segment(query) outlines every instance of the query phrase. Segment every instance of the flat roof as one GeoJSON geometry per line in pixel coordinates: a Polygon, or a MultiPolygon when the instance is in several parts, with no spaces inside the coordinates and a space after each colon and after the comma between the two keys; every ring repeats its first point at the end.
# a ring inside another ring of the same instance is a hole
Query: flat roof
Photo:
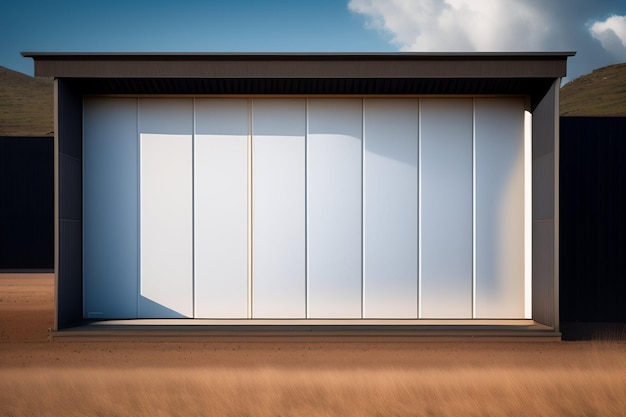
{"type": "Polygon", "coordinates": [[[357,59],[361,57],[378,57],[382,59],[410,58],[421,57],[425,58],[440,57],[457,57],[461,58],[470,57],[501,57],[505,58],[509,57],[565,57],[574,56],[577,52],[569,51],[562,51],[548,52],[541,52],[22,52],[21,55],[25,57],[77,57],[81,56],[92,57],[96,56],[107,57],[162,57],[166,56],[173,57],[215,57],[219,58],[228,57],[255,57],[259,59],[268,59],[268,57],[290,57],[299,58],[303,57],[316,59],[322,57],[332,58],[337,57],[353,57],[357,59]]]}
{"type": "Polygon", "coordinates": [[[558,78],[566,75],[567,57],[574,56],[575,52],[500,52],[456,53],[416,53],[412,52],[384,53],[230,53],[198,52],[194,53],[108,52],[22,52],[22,56],[35,60],[35,76],[65,78],[269,78],[475,78],[558,78]]]}
{"type": "Polygon", "coordinates": [[[468,53],[191,53],[23,52],[22,56],[34,59],[36,76],[56,78],[73,91],[83,95],[106,94],[155,95],[435,95],[523,95],[529,97],[532,110],[558,79],[566,75],[567,59],[575,52],[468,53]]]}

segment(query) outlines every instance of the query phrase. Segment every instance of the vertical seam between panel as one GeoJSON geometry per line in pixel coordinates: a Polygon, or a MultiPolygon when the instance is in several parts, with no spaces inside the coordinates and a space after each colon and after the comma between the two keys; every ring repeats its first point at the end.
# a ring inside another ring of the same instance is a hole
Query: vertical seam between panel
{"type": "Polygon", "coordinates": [[[309,263],[308,218],[308,164],[309,128],[309,98],[305,98],[305,133],[304,137],[305,143],[305,162],[304,160],[305,168],[305,206],[304,208],[305,212],[304,217],[305,251],[305,319],[309,319],[309,263]]]}
{"type": "Polygon", "coordinates": [[[472,100],[472,302],[472,318],[477,319],[476,308],[476,228],[476,152],[476,100],[474,97],[472,100]]]}
{"type": "Polygon", "coordinates": [[[421,263],[419,259],[419,253],[421,250],[420,238],[421,232],[421,228],[419,223],[420,213],[420,193],[421,189],[420,182],[420,176],[421,164],[420,157],[421,115],[421,98],[416,98],[417,109],[416,120],[417,124],[416,135],[416,161],[417,165],[416,170],[416,196],[417,202],[416,222],[417,227],[416,234],[417,251],[416,258],[418,256],[416,274],[416,311],[416,318],[420,319],[420,304],[419,293],[421,292],[420,287],[420,273],[421,263]]]}
{"type": "Polygon", "coordinates": [[[366,100],[362,97],[361,116],[361,172],[361,269],[361,307],[360,316],[362,320],[364,317],[365,280],[365,235],[364,231],[365,217],[365,146],[365,112],[366,100]]]}
{"type": "Polygon", "coordinates": [[[247,105],[248,109],[247,113],[248,119],[247,156],[247,162],[248,176],[247,174],[248,185],[247,189],[248,207],[247,219],[248,227],[248,269],[247,284],[248,288],[247,313],[247,318],[250,319],[253,317],[253,236],[252,212],[253,208],[253,192],[252,185],[253,170],[252,151],[252,119],[253,103],[251,98],[248,98],[248,102],[247,105]]]}
{"type": "Polygon", "coordinates": [[[305,252],[304,257],[305,280],[304,297],[304,316],[306,320],[309,317],[308,306],[308,277],[309,273],[308,262],[308,198],[308,139],[309,121],[308,110],[309,99],[305,97],[305,117],[304,150],[304,174],[305,178],[304,189],[304,247],[305,252]]]}
{"type": "Polygon", "coordinates": [[[81,235],[81,245],[82,249],[81,262],[81,274],[82,278],[81,280],[82,286],[81,291],[82,295],[81,299],[82,305],[82,313],[83,319],[87,315],[85,301],[85,284],[86,280],[85,269],[85,191],[85,136],[85,100],[83,96],[82,102],[81,115],[82,120],[81,137],[81,179],[82,177],[81,186],[81,216],[82,220],[81,235]]]}
{"type": "Polygon", "coordinates": [[[141,222],[142,218],[141,211],[142,206],[141,195],[142,188],[141,183],[142,176],[141,171],[142,166],[141,161],[142,150],[141,145],[140,108],[141,102],[140,98],[136,98],[136,132],[137,148],[138,152],[137,157],[137,217],[137,231],[138,251],[137,256],[138,260],[137,267],[138,272],[137,275],[137,302],[136,306],[137,316],[139,319],[141,315],[141,310],[140,306],[141,296],[142,254],[142,240],[141,236],[142,231],[141,222]]]}
{"type": "Polygon", "coordinates": [[[421,300],[422,294],[422,101],[421,97],[418,101],[418,130],[417,134],[418,146],[418,196],[418,211],[417,215],[418,227],[418,274],[417,297],[417,318],[422,319],[422,304],[421,300]]]}
{"type": "Polygon", "coordinates": [[[192,202],[191,211],[191,242],[192,246],[191,250],[192,266],[192,286],[191,290],[192,304],[192,317],[196,318],[195,280],[195,260],[196,256],[195,251],[195,180],[195,153],[196,131],[196,97],[192,97],[192,137],[191,150],[192,154],[191,167],[191,204],[192,202]]]}

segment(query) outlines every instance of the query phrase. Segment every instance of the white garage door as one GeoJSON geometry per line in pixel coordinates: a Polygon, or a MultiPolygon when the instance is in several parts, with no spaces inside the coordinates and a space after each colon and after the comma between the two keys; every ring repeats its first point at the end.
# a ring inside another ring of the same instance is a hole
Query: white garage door
{"type": "Polygon", "coordinates": [[[405,98],[401,99],[259,98],[128,98],[90,97],[84,103],[84,313],[87,318],[186,317],[217,319],[350,319],[529,318],[527,227],[529,188],[525,178],[525,147],[524,100],[520,98],[405,98]]]}

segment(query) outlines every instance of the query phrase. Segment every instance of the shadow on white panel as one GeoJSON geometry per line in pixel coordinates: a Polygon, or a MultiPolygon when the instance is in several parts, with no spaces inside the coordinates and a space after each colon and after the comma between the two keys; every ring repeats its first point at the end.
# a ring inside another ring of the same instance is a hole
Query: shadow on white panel
{"type": "Polygon", "coordinates": [[[363,243],[364,247],[363,296],[363,318],[417,318],[418,252],[418,99],[366,99],[364,103],[364,197],[364,211],[363,243]]]}
{"type": "Polygon", "coordinates": [[[361,318],[361,272],[362,266],[361,249],[361,202],[362,100],[344,99],[309,99],[308,104],[307,171],[308,303],[308,318],[361,318]]]}
{"type": "Polygon", "coordinates": [[[194,189],[195,217],[195,317],[200,318],[244,318],[248,316],[248,101],[244,99],[196,99],[196,129],[194,155],[195,161],[194,189]]]}
{"type": "Polygon", "coordinates": [[[151,318],[193,316],[192,221],[192,152],[193,104],[191,99],[139,99],[140,163],[141,267],[139,313],[140,317],[151,318]]]}
{"type": "Polygon", "coordinates": [[[473,104],[471,99],[423,99],[420,106],[421,118],[421,264],[422,275],[421,292],[421,318],[472,318],[473,234],[472,146],[473,104]]]}
{"type": "Polygon", "coordinates": [[[89,97],[84,100],[83,169],[83,250],[84,316],[103,318],[137,318],[138,304],[139,245],[138,228],[138,153],[137,98],[113,98],[89,97]]]}
{"type": "Polygon", "coordinates": [[[476,267],[476,318],[523,318],[525,314],[525,279],[524,174],[524,104],[522,99],[476,99],[476,267]]]}

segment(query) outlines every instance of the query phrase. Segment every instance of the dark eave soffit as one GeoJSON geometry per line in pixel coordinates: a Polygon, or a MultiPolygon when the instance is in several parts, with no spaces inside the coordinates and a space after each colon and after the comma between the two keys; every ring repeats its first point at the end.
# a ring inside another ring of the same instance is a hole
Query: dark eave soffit
{"type": "Polygon", "coordinates": [[[550,78],[521,79],[517,78],[443,79],[412,78],[408,79],[343,79],[273,79],[235,79],[147,78],[138,79],[130,78],[75,78],[62,80],[64,86],[85,95],[117,95],[121,94],[136,95],[264,95],[515,95],[530,96],[532,109],[552,85],[554,80],[550,78]]]}

